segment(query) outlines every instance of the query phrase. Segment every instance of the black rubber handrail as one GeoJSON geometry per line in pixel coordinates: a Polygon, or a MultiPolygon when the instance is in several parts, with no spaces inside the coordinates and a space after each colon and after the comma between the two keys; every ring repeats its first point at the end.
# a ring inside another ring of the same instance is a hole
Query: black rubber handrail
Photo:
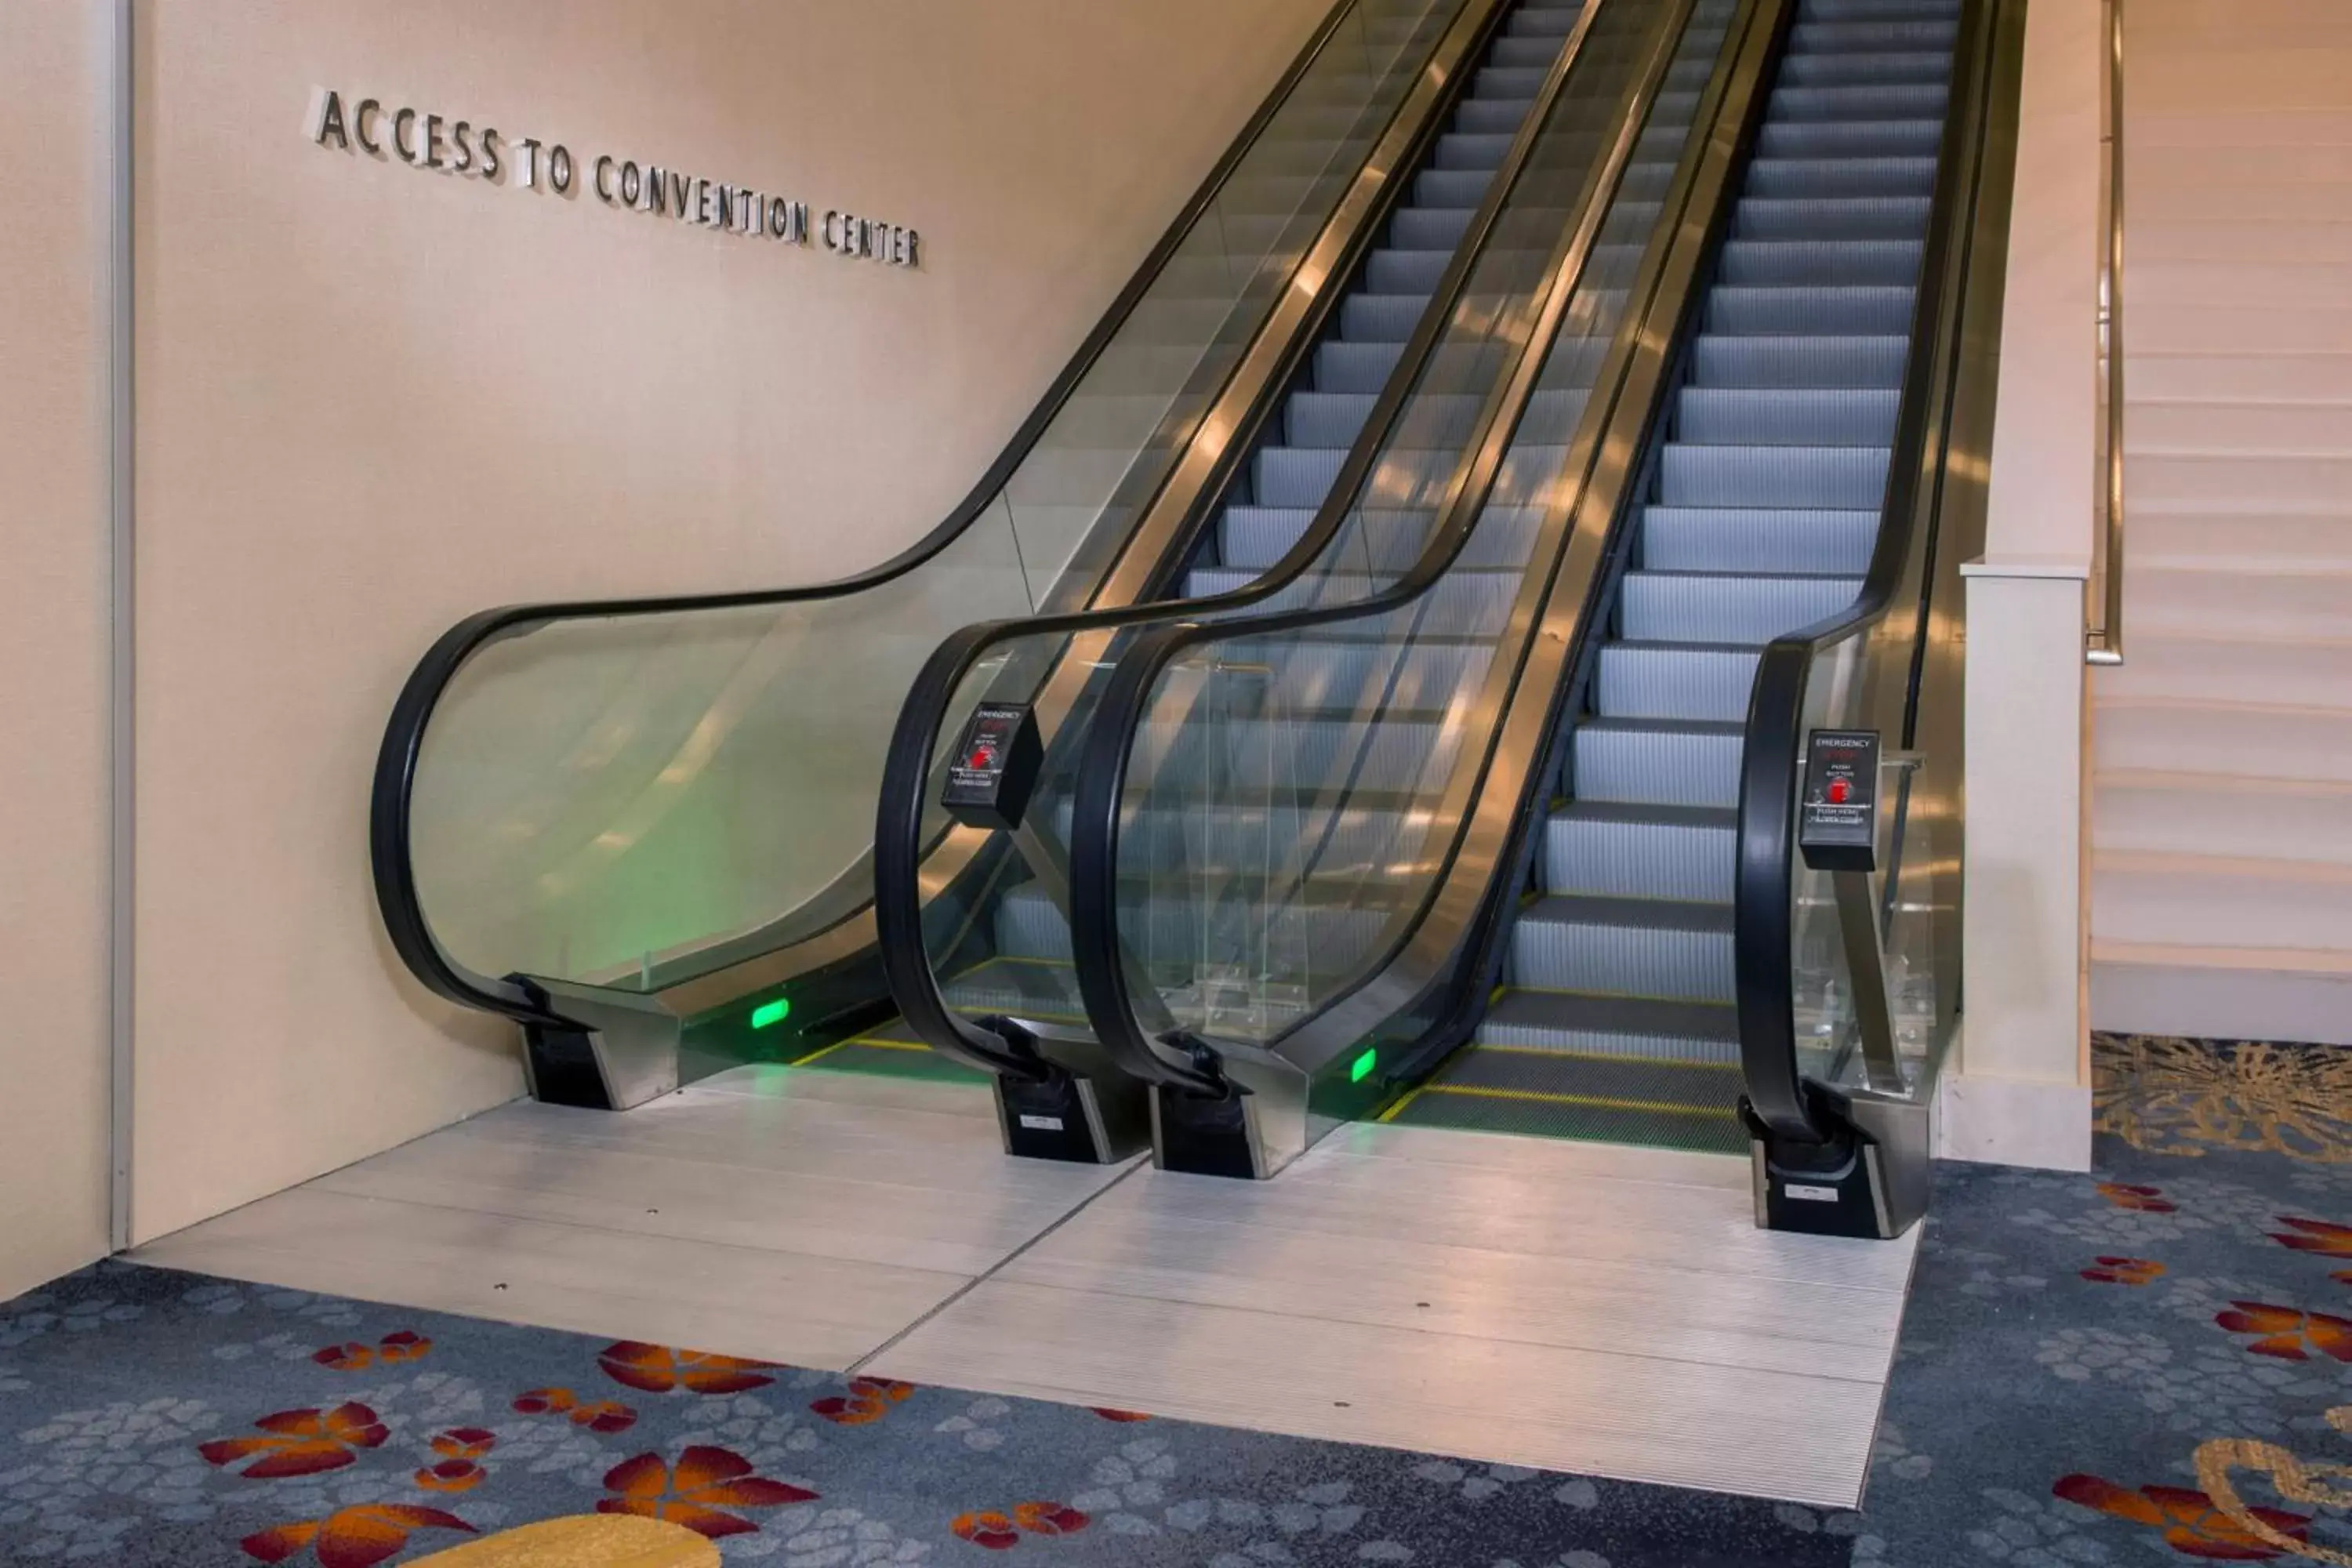
{"type": "Polygon", "coordinates": [[[496,641],[562,621],[705,612],[846,597],[890,583],[938,556],[980,520],[1068,401],[1282,106],[1339,31],[1360,0],[1338,1],[1177,215],[1045,395],[968,495],[934,528],[903,552],[866,571],[829,582],[790,588],[706,595],[554,602],[489,608],[460,620],[437,638],[413,669],[393,708],[373,770],[369,815],[371,869],[379,910],[395,952],[415,976],[435,994],[465,1006],[500,1015],[523,1025],[576,1029],[584,1026],[551,1010],[520,975],[498,979],[476,973],[450,958],[435,941],[415,884],[411,816],[419,757],[433,715],[452,680],[474,656],[496,641]]]}
{"type": "MultiPolygon", "coordinates": [[[[966,1018],[948,1004],[930,963],[921,926],[922,825],[931,778],[931,762],[949,704],[965,678],[990,648],[1025,637],[1067,636],[1250,608],[1288,587],[1336,538],[1351,508],[1337,498],[1352,497],[1366,482],[1429,357],[1439,344],[1475,267],[1538,139],[1601,5],[1625,0],[1591,0],[1552,67],[1333,483],[1328,498],[1298,540],[1269,571],[1242,588],[1202,598],[974,624],[949,637],[925,663],[909,689],[886,759],[876,834],[876,915],[879,947],[890,992],[908,1024],[935,1049],[984,1070],[1034,1080],[1054,1070],[986,1022],[966,1018]]],[[[1132,1036],[1100,1039],[1127,1073],[1149,1082],[1222,1094],[1223,1079],[1192,1062],[1174,1063],[1132,1036]]],[[[1475,73],[1465,70],[1433,110],[1427,131],[1433,135],[1475,73]]],[[[1202,515],[1213,514],[1231,479],[1231,470],[1204,489],[1202,515]]],[[[1246,451],[1250,443],[1238,439],[1228,446],[1229,462],[1246,451]]],[[[1099,727],[1099,708],[1084,743],[1090,749],[1099,727]]],[[[1074,940],[1083,924],[1075,907],[1071,910],[1074,940]]]]}
{"type": "MultiPolygon", "coordinates": [[[[1579,224],[1591,226],[1583,246],[1570,246],[1543,286],[1552,320],[1533,331],[1482,416],[1486,422],[1467,458],[1457,464],[1440,512],[1443,522],[1412,566],[1390,587],[1358,600],[1209,623],[1186,620],[1157,627],[1138,638],[1117,664],[1086,737],[1074,794],[1069,916],[1081,993],[1097,1038],[1121,1061],[1142,1060],[1154,1081],[1198,1094],[1223,1096],[1232,1090],[1214,1068],[1214,1047],[1194,1041],[1162,1041],[1186,1051],[1184,1063],[1171,1062],[1139,1026],[1119,932],[1118,846],[1127,770],[1158,679],[1188,650],[1209,642],[1274,635],[1382,615],[1417,598],[1444,577],[1475,530],[1535,386],[1538,369],[1600,227],[1695,5],[1684,0],[1664,17],[1649,68],[1630,85],[1619,126],[1616,174],[1591,188],[1579,224]]],[[[1350,455],[1317,520],[1333,533],[1358,505],[1372,463],[1350,455]]],[[[1529,117],[1530,132],[1550,115],[1549,98],[1529,117]]],[[[1500,182],[1489,201],[1506,196],[1500,182]]]]}
{"type": "MultiPolygon", "coordinates": [[[[1958,364],[1938,353],[1944,324],[1954,322],[1969,258],[1961,251],[1972,226],[1978,165],[1966,143],[1984,125],[1996,6],[1989,0],[1966,0],[1957,37],[1926,250],[1915,298],[1910,342],[1877,536],[1861,590],[1850,607],[1769,642],[1760,656],[1744,729],[1734,895],[1735,983],[1742,1067],[1748,1105],[1774,1135],[1802,1144],[1822,1143],[1832,1134],[1819,1100],[1808,1089],[1798,1062],[1793,952],[1794,826],[1803,759],[1804,705],[1811,671],[1824,649],[1870,632],[1895,609],[1916,552],[1935,551],[1938,510],[1926,492],[1940,480],[1945,432],[1929,426],[1951,407],[1947,380],[1958,364]]],[[[1918,661],[1915,654],[1906,700],[1905,746],[1916,717],[1918,661]]],[[[1919,590],[1924,594],[1934,574],[1924,571],[1919,590]]],[[[1927,635],[1924,605],[1916,636],[1927,635]]]]}

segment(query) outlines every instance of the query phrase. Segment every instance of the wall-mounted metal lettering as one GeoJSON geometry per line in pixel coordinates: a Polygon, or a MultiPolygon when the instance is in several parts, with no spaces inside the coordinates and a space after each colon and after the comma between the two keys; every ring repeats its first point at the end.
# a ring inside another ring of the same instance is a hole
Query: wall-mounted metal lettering
{"type": "Polygon", "coordinates": [[[570,197],[580,187],[605,206],[801,247],[819,244],[835,255],[903,268],[919,268],[924,258],[918,230],[832,207],[813,218],[810,205],[758,188],[720,182],[635,158],[601,153],[583,166],[563,142],[512,135],[494,126],[323,88],[312,90],[305,131],[314,145],[501,185],[570,197]]]}

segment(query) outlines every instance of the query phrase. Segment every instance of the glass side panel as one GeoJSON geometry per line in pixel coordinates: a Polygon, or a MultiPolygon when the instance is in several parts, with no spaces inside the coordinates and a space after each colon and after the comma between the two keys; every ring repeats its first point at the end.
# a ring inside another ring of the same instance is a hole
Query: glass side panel
{"type": "MultiPolygon", "coordinates": [[[[1603,205],[1592,241],[1492,490],[1460,555],[1438,583],[1402,606],[1288,631],[1238,635],[1198,647],[1162,675],[1129,768],[1119,852],[1120,916],[1133,989],[1156,997],[1181,1025],[1219,1039],[1265,1043],[1356,984],[1423,908],[1464,818],[1461,796],[1485,762],[1524,649],[1528,615],[1548,584],[1574,481],[1566,461],[1603,361],[1624,320],[1629,287],[1649,247],[1661,242],[1663,197],[1687,147],[1701,93],[1723,49],[1734,0],[1701,0],[1679,38],[1650,113],[1603,205]]],[[[1287,602],[1342,605],[1394,583],[1422,554],[1486,395],[1528,346],[1541,304],[1536,291],[1585,208],[1633,88],[1654,58],[1669,7],[1609,7],[1599,14],[1589,46],[1593,74],[1545,127],[1548,157],[1498,233],[1494,285],[1465,303],[1339,544],[1287,602]]]]}
{"type": "MultiPolygon", "coordinates": [[[[419,897],[436,941],[456,963],[487,976],[519,973],[636,989],[674,983],[819,931],[869,904],[872,821],[884,752],[908,681],[942,637],[966,622],[1088,601],[1145,501],[1162,482],[1465,0],[1360,0],[1232,172],[1070,398],[977,522],[936,559],[872,590],[775,606],[547,622],[482,648],[443,695],[420,752],[411,820],[419,897]]],[[[780,501],[777,526],[873,526],[876,520],[798,519],[780,501]]]]}

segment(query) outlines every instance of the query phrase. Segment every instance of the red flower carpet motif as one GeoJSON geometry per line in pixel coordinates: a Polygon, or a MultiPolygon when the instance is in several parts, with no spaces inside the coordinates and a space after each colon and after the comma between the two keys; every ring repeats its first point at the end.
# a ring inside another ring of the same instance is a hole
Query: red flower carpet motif
{"type": "Polygon", "coordinates": [[[267,1479],[309,1475],[353,1464],[356,1449],[379,1447],[389,1435],[373,1410],[361,1404],[346,1403],[326,1411],[305,1409],[280,1412],[259,1418],[254,1425],[268,1436],[213,1440],[198,1446],[201,1456],[214,1466],[226,1467],[258,1455],[238,1473],[249,1479],[267,1479]]]}
{"type": "Polygon", "coordinates": [[[957,1537],[987,1550],[1003,1551],[1018,1545],[1024,1532],[1045,1537],[1071,1535],[1087,1527],[1091,1516],[1060,1502],[1034,1501],[1017,1504],[1009,1514],[996,1510],[972,1511],[959,1515],[951,1522],[950,1529],[957,1537]]]}
{"type": "Polygon", "coordinates": [[[513,1402],[512,1409],[524,1415],[562,1414],[573,1424],[601,1434],[611,1435],[625,1430],[636,1423],[637,1414],[631,1407],[614,1401],[593,1401],[583,1404],[570,1389],[552,1387],[528,1391],[513,1402]]]}
{"type": "MultiPolygon", "coordinates": [[[[2257,1562],[2281,1557],[2281,1550],[2247,1532],[2220,1510],[2207,1493],[2178,1487],[2151,1485],[2130,1491],[2094,1475],[2077,1474],[2063,1477],[2053,1488],[2053,1494],[2065,1500],[2162,1531],[2165,1542],[2184,1556],[2220,1561],[2257,1562]]],[[[2252,1509],[2252,1515],[2284,1537],[2302,1542],[2311,1517],[2266,1508],[2252,1509]]]]}
{"type": "Polygon", "coordinates": [[[598,1362],[608,1376],[625,1385],[649,1393],[665,1394],[682,1388],[695,1394],[712,1395],[743,1392],[770,1384],[774,1380],[763,1373],[776,1363],[634,1342],[617,1342],[600,1353],[598,1362]]]}
{"type": "Polygon", "coordinates": [[[2130,1286],[2145,1286],[2166,1271],[2165,1265],[2158,1261],[2116,1256],[2102,1256],[2095,1258],[2094,1267],[2082,1269],[2079,1274],[2085,1280],[2130,1286]]]}
{"type": "Polygon", "coordinates": [[[2295,1361],[2307,1361],[2314,1350],[2340,1362],[2352,1363],[2352,1320],[2259,1302],[2233,1300],[2231,1310],[2216,1314],[2215,1322],[2229,1332],[2261,1336],[2245,1347],[2253,1353],[2295,1361]]]}
{"type": "Polygon", "coordinates": [[[2111,1205],[2132,1211],[2161,1214],[2177,1212],[2177,1205],[2161,1195],[2161,1189],[2156,1186],[2113,1183],[2099,1183],[2096,1189],[2111,1205]]]}
{"type": "Polygon", "coordinates": [[[488,1476],[477,1461],[495,1447],[496,1435],[483,1428],[467,1427],[448,1430],[432,1439],[431,1447],[441,1458],[436,1463],[415,1472],[414,1482],[422,1489],[451,1493],[469,1490],[488,1476]]]}
{"type": "MultiPolygon", "coordinates": [[[[2297,1234],[2270,1232],[2271,1237],[2288,1248],[2328,1258],[2352,1259],[2352,1227],[2329,1222],[2279,1215],[2278,1220],[2297,1234]]],[[[2352,1283],[2352,1268],[2334,1271],[2329,1278],[2340,1282],[2352,1283]]]]}
{"type": "Polygon", "coordinates": [[[318,1568],[371,1568],[404,1550],[412,1532],[422,1528],[474,1533],[474,1528],[455,1516],[433,1508],[391,1504],[364,1504],[342,1509],[321,1521],[305,1521],[277,1526],[244,1538],[239,1543],[247,1554],[266,1563],[285,1563],[309,1547],[315,1547],[318,1568]]]}
{"type": "Polygon", "coordinates": [[[311,1359],[317,1363],[339,1371],[361,1370],[374,1365],[415,1361],[430,1352],[432,1341],[411,1331],[401,1331],[383,1337],[374,1347],[355,1342],[326,1347],[314,1352],[311,1359]]]}
{"type": "Polygon", "coordinates": [[[664,1463],[656,1453],[640,1454],[616,1466],[604,1477],[606,1489],[614,1494],[597,1502],[598,1512],[641,1515],[681,1525],[711,1539],[757,1531],[757,1523],[724,1510],[734,1508],[767,1508],[817,1500],[818,1493],[753,1475],[751,1463],[730,1450],[694,1445],[684,1449],[674,1467],[664,1463]]]}
{"type": "Polygon", "coordinates": [[[847,1395],[824,1397],[811,1403],[809,1409],[821,1417],[839,1425],[864,1425],[881,1419],[891,1405],[905,1401],[914,1391],[915,1385],[893,1380],[861,1377],[851,1381],[847,1395]]]}

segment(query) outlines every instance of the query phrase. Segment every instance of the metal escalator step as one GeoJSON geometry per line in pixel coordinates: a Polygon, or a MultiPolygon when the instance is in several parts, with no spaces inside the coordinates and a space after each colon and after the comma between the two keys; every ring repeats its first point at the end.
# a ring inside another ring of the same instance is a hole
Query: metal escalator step
{"type": "Polygon", "coordinates": [[[1864,19],[1801,20],[1791,28],[1787,52],[1792,56],[1843,52],[1937,51],[1948,55],[1957,44],[1958,20],[1932,15],[1914,18],[1881,17],[1864,19]]]}
{"type": "Polygon", "coordinates": [[[1811,198],[1931,197],[1937,163],[1933,155],[1914,157],[1758,158],[1751,162],[1744,178],[1743,194],[1752,197],[1799,199],[1811,198]]]}
{"type": "Polygon", "coordinates": [[[1623,636],[1633,640],[1682,642],[1706,641],[1764,644],[1850,606],[1860,586],[1858,578],[1655,572],[1645,569],[1626,574],[1620,613],[1623,636]]]}
{"type": "Polygon", "coordinates": [[[1235,718],[1222,713],[1214,728],[1181,727],[1154,713],[1142,725],[1138,754],[1159,758],[1150,783],[1192,795],[1210,790],[1236,802],[1265,798],[1271,791],[1354,789],[1390,792],[1423,792],[1443,788],[1461,745],[1460,731],[1433,721],[1400,721],[1373,724],[1325,718],[1235,718]]]}
{"type": "Polygon", "coordinates": [[[1376,401],[1375,394],[1303,391],[1293,393],[1284,405],[1285,437],[1293,447],[1348,448],[1354,443],[1376,401]]]}
{"type": "Polygon", "coordinates": [[[1524,35],[1506,35],[1495,40],[1487,58],[1497,67],[1548,68],[1557,58],[1561,49],[1561,38],[1537,34],[1524,35]]]}
{"type": "Polygon", "coordinates": [[[1743,195],[1736,205],[1732,231],[1737,237],[1758,239],[1909,238],[1925,233],[1932,199],[1925,196],[1883,196],[1840,198],[1783,198],[1743,195]]]}
{"type": "Polygon", "coordinates": [[[1084,1023],[1086,1015],[1074,964],[1067,961],[1067,930],[1056,918],[1055,932],[1063,952],[1053,961],[996,957],[985,961],[943,983],[940,992],[950,1006],[968,1015],[999,1013],[1063,1023],[1084,1023]]]}
{"type": "Polygon", "coordinates": [[[1907,286],[1828,286],[1766,287],[1718,286],[1709,291],[1706,308],[1706,330],[1726,336],[1839,336],[1908,334],[1915,290],[1907,286]]]}
{"type": "Polygon", "coordinates": [[[1507,36],[1523,37],[1538,37],[1562,40],[1571,32],[1582,10],[1581,5],[1527,5],[1517,9],[1505,23],[1507,36]]]}
{"type": "Polygon", "coordinates": [[[1433,165],[1439,169],[1478,170],[1490,174],[1500,167],[1513,139],[1511,134],[1494,132],[1475,133],[1457,131],[1447,132],[1440,138],[1434,152],[1433,165]]]}
{"type": "Polygon", "coordinates": [[[1574,732],[1570,784],[1576,796],[1583,800],[1633,802],[1730,809],[1738,805],[1745,710],[1740,720],[1591,718],[1580,722],[1574,732]]]}
{"type": "MultiPolygon", "coordinates": [[[[1493,630],[1503,623],[1518,589],[1520,574],[1516,571],[1472,570],[1459,566],[1424,594],[1390,612],[1360,622],[1350,628],[1365,637],[1431,636],[1452,637],[1493,630]]],[[[1377,577],[1360,572],[1327,572],[1318,569],[1263,601],[1261,608],[1278,609],[1352,604],[1369,597],[1394,580],[1392,574],[1377,577]]],[[[1259,574],[1252,569],[1196,568],[1186,575],[1186,595],[1203,596],[1244,587],[1259,574]]],[[[1397,559],[1397,575],[1420,554],[1418,548],[1388,552],[1397,559]]]]}
{"type": "MultiPolygon", "coordinates": [[[[1404,344],[1402,341],[1394,342],[1356,342],[1330,340],[1317,346],[1314,376],[1318,391],[1379,393],[1400,361],[1404,344]]],[[[1431,252],[1441,257],[1444,260],[1444,253],[1431,252]]]]}
{"type": "Polygon", "coordinates": [[[1731,240],[1722,247],[1717,282],[1735,287],[1755,288],[1888,286],[1910,289],[1916,282],[1925,242],[1914,238],[1854,241],[1772,240],[1731,240]]]}
{"type": "Polygon", "coordinates": [[[1481,1043],[1593,1056],[1645,1058],[1653,1060],[1736,1065],[1739,1059],[1737,1010],[1729,1005],[1640,997],[1511,989],[1492,1005],[1475,1037],[1481,1043]]]}
{"type": "Polygon", "coordinates": [[[1737,844],[1736,813],[1708,808],[1577,800],[1554,810],[1545,827],[1543,884],[1552,893],[1704,901],[1730,900],[1737,844]]]}
{"type": "Polygon", "coordinates": [[[1517,985],[1563,991],[1592,991],[1701,1002],[1730,1002],[1733,997],[1732,917],[1730,905],[1562,895],[1544,899],[1522,913],[1512,931],[1511,981],[1517,985]]]}
{"type": "Polygon", "coordinates": [[[1919,50],[1844,51],[1790,54],[1781,65],[1779,82],[1794,85],[1844,85],[1862,82],[1942,82],[1949,77],[1950,57],[1945,50],[1919,50]]]}
{"type": "Polygon", "coordinates": [[[1222,564],[1228,568],[1252,568],[1261,570],[1273,565],[1303,536],[1312,521],[1316,509],[1309,507],[1271,507],[1234,505],[1225,508],[1219,523],[1219,554],[1222,564]]]}
{"type": "Polygon", "coordinates": [[[1067,963],[1072,952],[1066,918],[1040,886],[1031,881],[1011,889],[999,897],[994,912],[993,924],[996,952],[1004,958],[1040,959],[1067,963]]]}
{"type": "Polygon", "coordinates": [[[1658,500],[1672,506],[1749,506],[1874,510],[1884,502],[1889,456],[1885,447],[1792,447],[1757,446],[1695,445],[1677,441],[1667,444],[1662,454],[1658,500]]]}
{"type": "Polygon", "coordinates": [[[1414,207],[1430,209],[1447,208],[1475,209],[1484,198],[1494,176],[1488,171],[1463,171],[1427,167],[1414,177],[1411,200],[1414,207]]]}
{"type": "Polygon", "coordinates": [[[1682,441],[1706,445],[1807,447],[1889,447],[1894,437],[1900,393],[1892,389],[1762,389],[1685,386],[1676,402],[1676,432],[1682,441]]]}
{"type": "Polygon", "coordinates": [[[1456,112],[1454,129],[1463,133],[1515,135],[1526,116],[1528,106],[1526,102],[1486,101],[1471,99],[1461,103],[1456,112]]]}
{"type": "Polygon", "coordinates": [[[1770,572],[1858,576],[1866,571],[1881,521],[1876,510],[1706,508],[1652,506],[1643,510],[1641,536],[1642,562],[1650,569],[1676,571],[1770,572]]]}
{"type": "Polygon", "coordinates": [[[1449,254],[1460,245],[1467,231],[1475,209],[1468,208],[1421,209],[1407,207],[1398,210],[1391,218],[1389,242],[1399,248],[1444,250],[1449,254]]]}
{"type": "Polygon", "coordinates": [[[1767,112],[1769,121],[1785,122],[1832,120],[1942,120],[1948,93],[1948,84],[1895,83],[1880,85],[1802,86],[1776,87],[1769,98],[1767,112]]]}
{"type": "Polygon", "coordinates": [[[1427,297],[1434,293],[1453,256],[1441,250],[1402,250],[1385,248],[1374,252],[1368,259],[1364,282],[1368,292],[1427,297]]]}
{"type": "Polygon", "coordinates": [[[1265,446],[1253,458],[1253,490],[1256,501],[1263,506],[1315,508],[1323,501],[1346,458],[1345,450],[1265,446]]]}
{"type": "Polygon", "coordinates": [[[1530,104],[1540,90],[1549,65],[1548,60],[1544,65],[1486,65],[1480,68],[1473,80],[1471,92],[1481,100],[1510,100],[1530,104]]]}
{"type": "Polygon", "coordinates": [[[1818,22],[1898,20],[1906,21],[1934,18],[1957,18],[1961,0],[1800,0],[1799,19],[1818,22]]]}
{"type": "Polygon", "coordinates": [[[1899,387],[1907,354],[1908,338],[1901,334],[1843,335],[1807,338],[1706,333],[1696,339],[1692,362],[1692,379],[1703,384],[1728,387],[1899,387]]]}
{"type": "MultiPolygon", "coordinates": [[[[1425,295],[1357,293],[1350,294],[1341,304],[1340,331],[1349,341],[1404,342],[1430,302],[1425,295]]],[[[1400,213],[1400,219],[1415,215],[1400,213]]]]}
{"type": "Polygon", "coordinates": [[[1492,646],[1481,641],[1420,641],[1405,644],[1309,639],[1310,633],[1263,639],[1240,638],[1219,646],[1220,656],[1234,668],[1236,679],[1263,680],[1259,668],[1277,668],[1285,701],[1317,709],[1355,709],[1381,700],[1403,708],[1444,709],[1460,688],[1482,679],[1491,660],[1492,646]]]}
{"type": "Polygon", "coordinates": [[[1738,722],[1745,719],[1759,651],[1754,647],[1693,642],[1677,643],[1613,640],[1600,649],[1593,689],[1594,710],[1603,718],[1738,722]]]}
{"type": "Polygon", "coordinates": [[[1942,125],[1937,117],[1823,120],[1769,121],[1760,129],[1757,149],[1761,156],[1803,158],[1849,156],[1936,156],[1940,141],[1942,125]]]}
{"type": "Polygon", "coordinates": [[[1434,1080],[1438,1087],[1488,1089],[1661,1110],[1730,1113],[1736,1107],[1742,1085],[1735,1061],[1678,1058],[1653,1059],[1623,1055],[1583,1055],[1482,1043],[1457,1054],[1434,1080]]]}

